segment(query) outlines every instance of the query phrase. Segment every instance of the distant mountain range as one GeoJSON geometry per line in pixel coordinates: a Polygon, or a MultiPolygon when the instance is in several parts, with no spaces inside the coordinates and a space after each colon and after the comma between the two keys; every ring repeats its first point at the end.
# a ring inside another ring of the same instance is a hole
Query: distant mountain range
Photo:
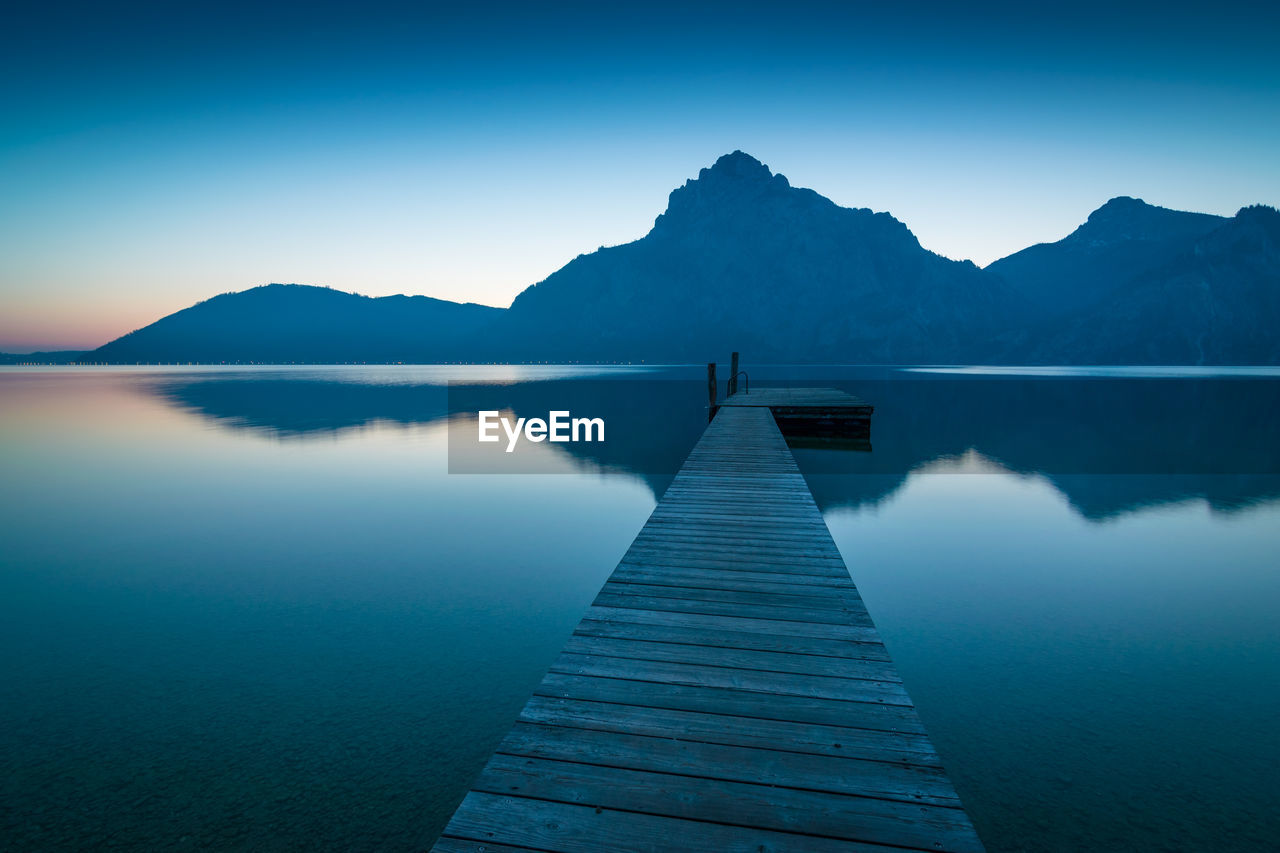
{"type": "Polygon", "coordinates": [[[273,284],[237,293],[223,294],[173,314],[114,341],[92,353],[86,360],[117,362],[179,361],[184,362],[285,362],[336,363],[353,361],[434,363],[455,360],[474,346],[475,335],[498,320],[504,310],[470,303],[462,304],[420,296],[365,297],[321,287],[273,284]]]}
{"type": "Polygon", "coordinates": [[[33,364],[66,364],[75,362],[88,355],[87,351],[39,351],[22,354],[0,353],[0,365],[33,364]]]}
{"type": "Polygon", "coordinates": [[[275,284],[215,297],[119,338],[84,358],[112,362],[186,362],[709,361],[737,349],[756,362],[1280,364],[1280,213],[1267,206],[1248,207],[1231,218],[1167,210],[1130,198],[1111,199],[1066,239],[1021,250],[984,268],[928,252],[902,222],[887,214],[841,207],[811,190],[796,188],[749,155],[734,151],[671,193],[668,206],[645,238],[583,255],[519,295],[508,310],[406,296],[371,298],[316,287],[275,284]]]}
{"type": "MultiPolygon", "coordinates": [[[[1010,355],[1037,363],[1050,363],[1066,359],[1074,363],[1136,364],[1280,364],[1280,216],[1274,208],[1259,205],[1244,208],[1233,218],[1219,220],[1215,227],[1197,235],[1126,241],[1134,254],[1149,253],[1149,260],[1126,276],[1109,280],[1100,272],[1093,277],[1100,292],[1062,322],[1045,322],[1042,334],[1026,336],[1010,355]]],[[[1175,214],[1184,218],[1179,225],[1192,226],[1198,214],[1175,214]]],[[[1074,266],[1067,258],[1047,259],[1066,270],[1074,266]]],[[[1147,212],[1174,213],[1143,205],[1147,212]]],[[[1102,245],[1096,251],[1107,254],[1115,250],[1102,245]]],[[[1029,274],[1018,281],[1033,282],[1037,279],[1029,274]]],[[[1089,274],[1084,263],[1081,278],[1089,274]]]]}

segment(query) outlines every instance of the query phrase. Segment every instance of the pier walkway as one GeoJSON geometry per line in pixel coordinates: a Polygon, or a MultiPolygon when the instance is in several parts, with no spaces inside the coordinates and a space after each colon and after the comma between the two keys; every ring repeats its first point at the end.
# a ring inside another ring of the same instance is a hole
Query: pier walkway
{"type": "Polygon", "coordinates": [[[983,849],[902,684],[768,405],[722,406],[510,731],[479,775],[433,849],[438,853],[522,851],[877,851],[881,850],[978,851],[983,849]]]}

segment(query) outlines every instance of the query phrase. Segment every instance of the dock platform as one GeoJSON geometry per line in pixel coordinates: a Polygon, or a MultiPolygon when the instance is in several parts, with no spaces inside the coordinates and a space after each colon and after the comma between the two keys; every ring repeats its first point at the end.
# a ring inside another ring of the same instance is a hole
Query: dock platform
{"type": "Polygon", "coordinates": [[[713,412],[725,407],[767,408],[773,415],[778,426],[789,439],[823,437],[866,442],[865,450],[870,450],[870,422],[875,407],[865,401],[839,389],[804,387],[769,387],[733,393],[715,402],[713,412]]]}
{"type": "Polygon", "coordinates": [[[439,853],[655,851],[979,851],[983,848],[930,742],[769,406],[758,404],[760,388],[749,406],[725,400],[665,494],[432,848],[439,853]]]}
{"type": "Polygon", "coordinates": [[[760,407],[785,410],[796,409],[807,411],[836,411],[869,416],[874,410],[870,403],[838,389],[814,387],[790,387],[762,386],[753,390],[738,391],[719,400],[717,406],[760,407]]]}

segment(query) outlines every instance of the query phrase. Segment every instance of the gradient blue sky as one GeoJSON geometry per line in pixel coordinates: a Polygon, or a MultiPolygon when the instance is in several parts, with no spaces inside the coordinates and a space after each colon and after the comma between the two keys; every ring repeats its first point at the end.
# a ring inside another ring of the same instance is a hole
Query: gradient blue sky
{"type": "Polygon", "coordinates": [[[891,211],[931,250],[983,264],[1035,242],[1060,239],[1111,196],[1134,195],[1165,206],[1231,215],[1245,203],[1280,203],[1280,12],[1226,3],[1146,6],[1087,2],[1054,9],[1041,4],[744,3],[699,5],[487,4],[443,13],[421,4],[194,4],[10,7],[0,44],[0,351],[92,347],[205,297],[273,281],[323,284],[368,294],[415,293],[500,306],[580,253],[642,237],[674,188],[725,152],[740,148],[841,204],[891,211]]]}

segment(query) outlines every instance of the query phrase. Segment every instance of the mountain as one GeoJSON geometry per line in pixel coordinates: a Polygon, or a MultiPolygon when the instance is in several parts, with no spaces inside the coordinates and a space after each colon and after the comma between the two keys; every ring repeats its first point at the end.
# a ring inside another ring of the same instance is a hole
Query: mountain
{"type": "Polygon", "coordinates": [[[457,353],[469,347],[476,332],[502,314],[504,310],[470,303],[462,304],[420,296],[367,297],[320,287],[291,284],[271,284],[240,292],[220,295],[173,314],[107,344],[90,355],[90,359],[121,363],[144,362],[291,362],[328,363],[355,362],[439,362],[458,359],[457,353]]]}
{"type": "Polygon", "coordinates": [[[904,224],[887,213],[841,207],[810,189],[797,188],[750,155],[735,150],[676,189],[648,234],[635,241],[580,256],[519,295],[507,310],[419,297],[369,298],[322,288],[276,284],[216,297],[133,332],[86,356],[87,360],[233,362],[644,361],[707,362],[739,349],[754,362],[1164,364],[1280,363],[1275,327],[1280,324],[1280,273],[1274,208],[1250,207],[1231,218],[1163,209],[1129,197],[1112,198],[1063,240],[1028,248],[983,268],[928,252],[904,224]]]}
{"type": "Polygon", "coordinates": [[[1245,208],[1207,233],[1168,244],[1164,255],[1114,289],[1105,300],[1057,324],[1029,347],[1026,360],[1041,363],[1280,365],[1280,211],[1259,205],[1245,208]]]}
{"type": "Polygon", "coordinates": [[[1194,241],[1221,226],[1226,220],[1220,216],[1171,210],[1147,204],[1138,198],[1115,197],[1089,215],[1087,221],[1061,241],[1036,245],[994,262],[985,268],[1012,283],[1040,318],[1052,319],[1099,304],[1119,291],[1137,275],[1167,262],[1194,241]]]}
{"type": "Polygon", "coordinates": [[[38,351],[22,354],[0,353],[0,365],[31,364],[66,364],[78,361],[82,357],[86,355],[86,351],[38,351]]]}
{"type": "Polygon", "coordinates": [[[537,358],[707,361],[732,349],[747,351],[756,361],[959,362],[985,359],[992,355],[991,338],[1014,327],[1023,310],[1021,297],[1003,280],[968,263],[950,260],[923,249],[905,225],[888,214],[841,207],[811,190],[795,188],[756,159],[737,150],[671,193],[668,206],[645,238],[580,257],[518,296],[501,322],[511,358],[535,352],[537,358]]]}

